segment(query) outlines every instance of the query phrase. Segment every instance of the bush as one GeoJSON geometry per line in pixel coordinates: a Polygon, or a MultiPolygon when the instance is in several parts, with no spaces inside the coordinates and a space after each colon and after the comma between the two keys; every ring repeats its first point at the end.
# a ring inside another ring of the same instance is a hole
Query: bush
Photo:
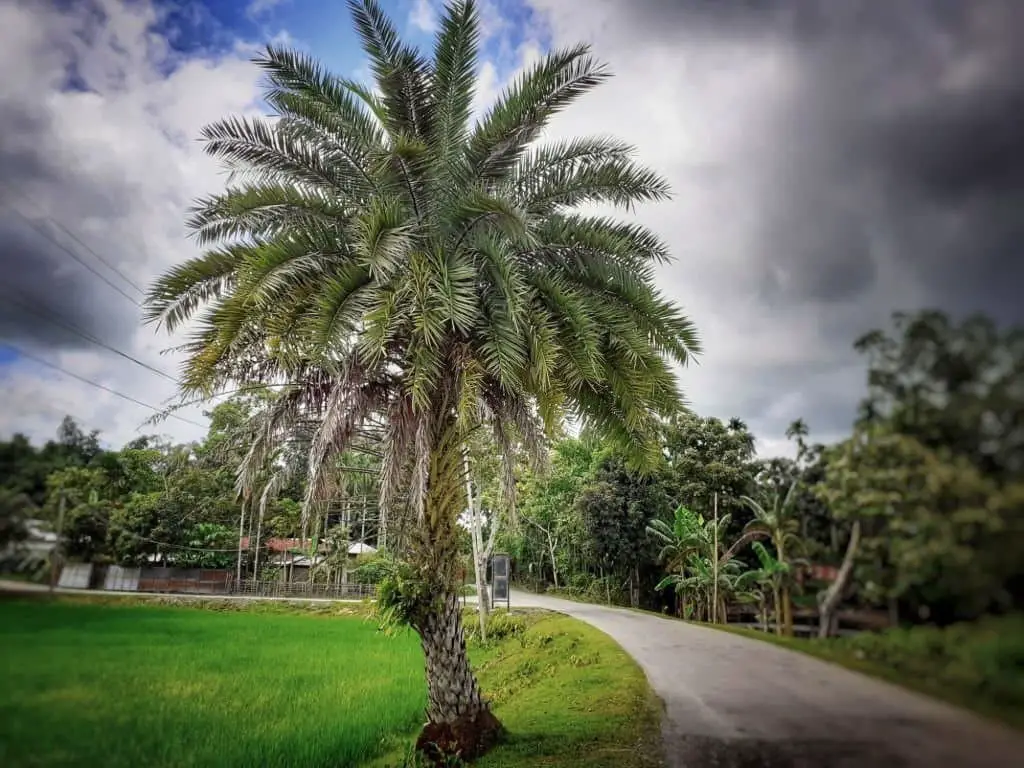
{"type": "Polygon", "coordinates": [[[350,574],[357,584],[377,585],[393,570],[394,563],[393,559],[388,552],[382,550],[378,552],[360,555],[356,561],[356,565],[350,574]]]}
{"type": "MultiPolygon", "coordinates": [[[[492,611],[488,616],[487,625],[487,643],[520,636],[526,631],[528,624],[523,616],[510,614],[505,611],[492,611]]],[[[475,643],[480,642],[480,633],[479,620],[476,609],[467,609],[463,615],[463,626],[466,639],[475,643]]]]}

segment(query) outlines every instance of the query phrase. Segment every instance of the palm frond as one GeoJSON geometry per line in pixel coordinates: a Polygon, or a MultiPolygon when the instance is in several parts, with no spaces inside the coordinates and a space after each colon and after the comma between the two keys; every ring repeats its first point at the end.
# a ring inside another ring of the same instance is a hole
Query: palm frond
{"type": "Polygon", "coordinates": [[[434,129],[435,161],[447,176],[448,169],[465,142],[474,92],[476,63],[480,36],[478,13],[473,0],[462,0],[449,4],[441,21],[435,45],[431,90],[433,108],[436,114],[434,129]]]}
{"type": "Polygon", "coordinates": [[[589,45],[580,45],[552,52],[509,86],[477,126],[468,142],[467,154],[471,179],[481,181],[499,181],[507,175],[554,115],[607,78],[609,74],[606,68],[591,58],[589,45]]]}

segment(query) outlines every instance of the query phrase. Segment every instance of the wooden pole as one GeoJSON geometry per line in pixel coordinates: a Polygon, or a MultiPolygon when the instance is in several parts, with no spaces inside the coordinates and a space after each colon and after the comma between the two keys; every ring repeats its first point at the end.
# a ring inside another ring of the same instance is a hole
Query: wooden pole
{"type": "Polygon", "coordinates": [[[61,542],[65,515],[66,499],[65,491],[61,490],[59,499],[58,516],[56,535],[56,539],[51,557],[51,570],[49,590],[52,594],[57,583],[59,562],[61,555],[61,542]]]}
{"type": "Polygon", "coordinates": [[[240,517],[239,534],[237,558],[237,582],[240,584],[242,580],[242,558],[243,546],[242,542],[246,517],[246,497],[243,496],[240,507],[240,517]]]}
{"type": "Polygon", "coordinates": [[[719,571],[718,560],[719,556],[718,531],[718,495],[716,491],[714,495],[714,542],[713,565],[713,595],[712,618],[712,623],[718,624],[718,581],[719,571]]]}

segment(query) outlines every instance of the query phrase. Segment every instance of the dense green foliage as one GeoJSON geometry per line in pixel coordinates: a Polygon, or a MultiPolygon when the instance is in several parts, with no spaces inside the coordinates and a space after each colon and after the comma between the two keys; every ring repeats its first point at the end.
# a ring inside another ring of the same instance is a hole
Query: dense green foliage
{"type": "MultiPolygon", "coordinates": [[[[0,528],[10,540],[27,538],[26,521],[36,518],[55,530],[63,507],[62,550],[68,560],[138,565],[152,558],[165,564],[206,567],[231,567],[236,563],[241,502],[235,488],[235,475],[245,443],[244,425],[251,413],[266,405],[264,399],[236,397],[213,408],[208,436],[198,443],[173,445],[152,437],[137,438],[119,450],[102,448],[97,432],[85,435],[70,416],[61,424],[57,439],[37,448],[20,434],[0,444],[5,473],[0,478],[0,528]]],[[[299,535],[298,502],[282,494],[265,506],[264,537],[299,535]]],[[[12,566],[18,561],[13,557],[6,565],[12,566]]]]}
{"type": "Polygon", "coordinates": [[[519,509],[527,524],[506,535],[502,544],[517,557],[517,576],[526,585],[559,589],[575,596],[672,610],[708,618],[718,559],[718,590],[734,607],[775,614],[783,630],[790,627],[795,606],[812,606],[826,584],[809,577],[807,564],[840,566],[855,522],[861,531],[850,580],[840,597],[840,605],[884,609],[901,621],[948,623],[1021,608],[1024,540],[1024,490],[1018,470],[1024,397],[1021,387],[1021,331],[998,329],[981,317],[958,323],[930,310],[912,316],[896,315],[892,330],[870,332],[855,345],[868,357],[868,388],[850,438],[829,446],[810,442],[806,425],[797,420],[786,434],[795,442],[795,458],[759,459],[743,422],[682,415],[663,425],[662,461],[642,477],[618,463],[609,448],[585,435],[556,443],[549,472],[539,475],[523,468],[519,509]],[[716,554],[710,536],[716,490],[721,529],[716,554]]]}

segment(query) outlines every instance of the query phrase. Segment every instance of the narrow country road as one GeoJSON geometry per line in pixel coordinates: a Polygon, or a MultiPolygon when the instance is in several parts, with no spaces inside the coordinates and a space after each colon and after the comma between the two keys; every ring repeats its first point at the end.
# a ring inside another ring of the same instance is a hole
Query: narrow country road
{"type": "Polygon", "coordinates": [[[934,700],[818,660],[759,641],[650,614],[574,602],[514,591],[511,596],[511,607],[538,607],[569,614],[607,633],[638,661],[665,706],[663,729],[666,763],[671,768],[850,768],[862,766],[932,768],[999,768],[1024,765],[1024,735],[934,700]]]}

